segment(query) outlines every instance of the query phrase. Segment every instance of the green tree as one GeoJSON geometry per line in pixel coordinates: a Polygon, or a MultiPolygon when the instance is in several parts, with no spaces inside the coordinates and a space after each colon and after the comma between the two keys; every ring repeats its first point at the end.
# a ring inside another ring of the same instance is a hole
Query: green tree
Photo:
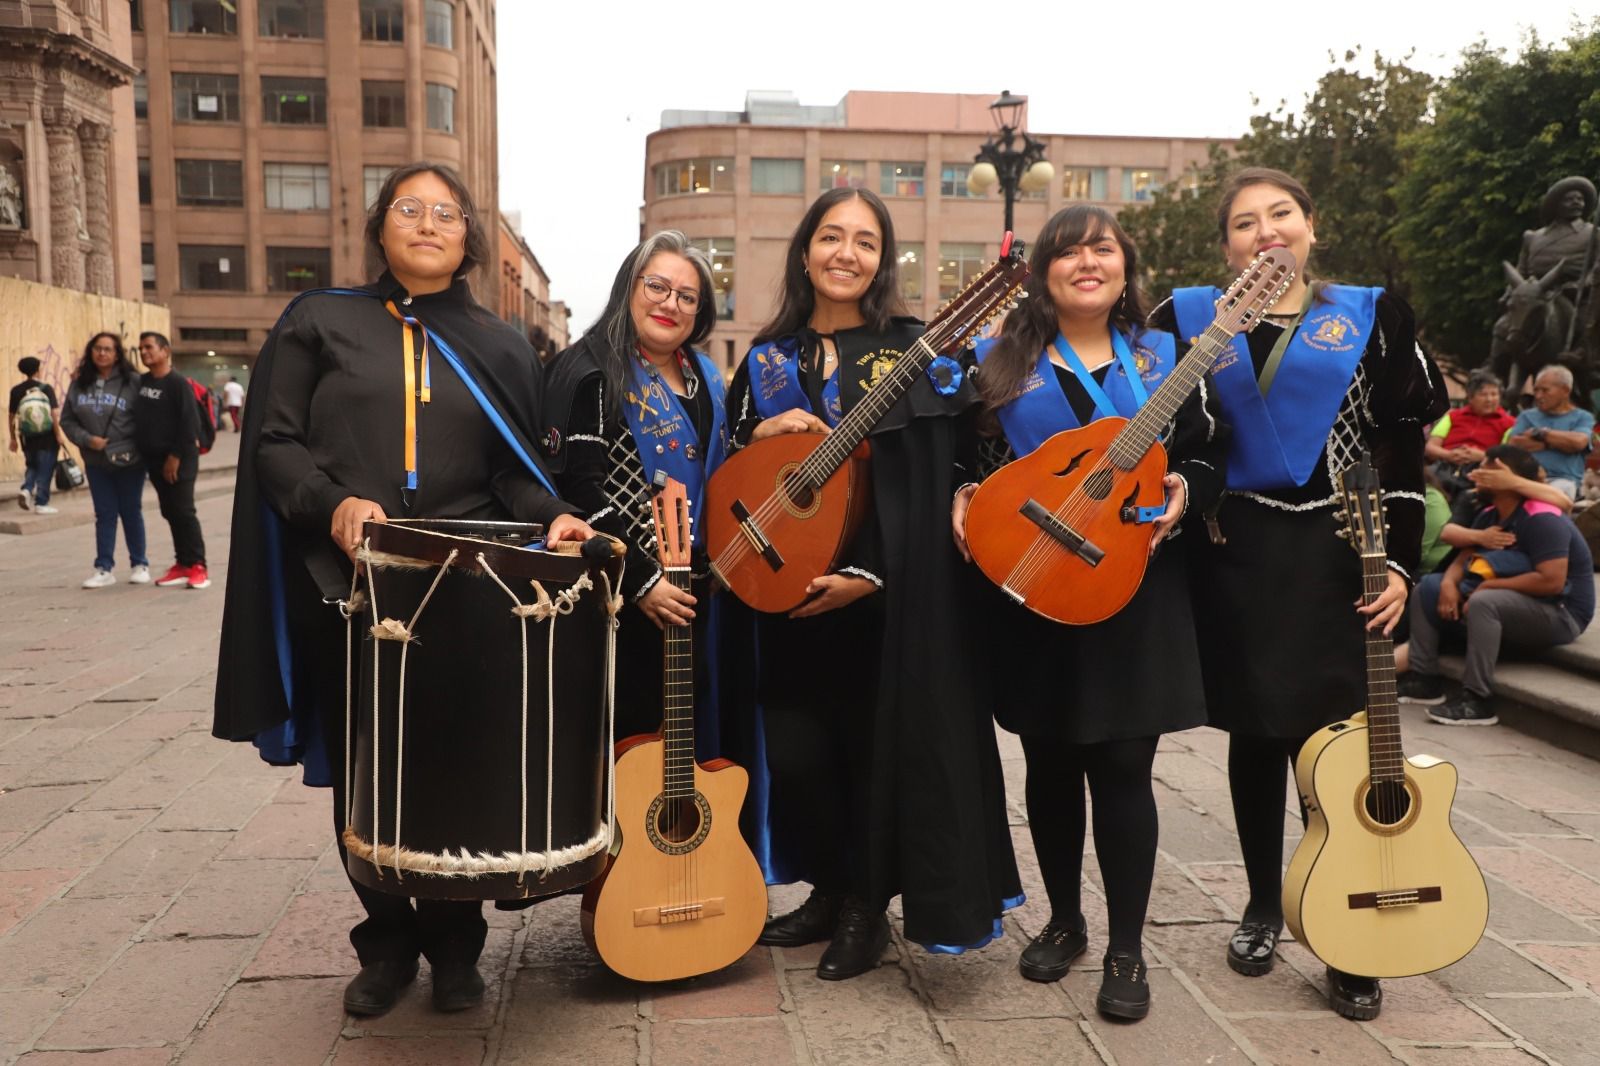
{"type": "Polygon", "coordinates": [[[1482,43],[1465,51],[1460,64],[1439,92],[1433,119],[1402,139],[1407,164],[1394,190],[1396,220],[1391,231],[1411,286],[1412,298],[1431,345],[1469,367],[1485,361],[1504,283],[1500,261],[1515,261],[1523,231],[1540,225],[1538,211],[1545,190],[1556,180],[1571,173],[1600,178],[1600,19],[1574,31],[1563,46],[1547,46],[1531,35],[1514,62],[1482,43]]]}

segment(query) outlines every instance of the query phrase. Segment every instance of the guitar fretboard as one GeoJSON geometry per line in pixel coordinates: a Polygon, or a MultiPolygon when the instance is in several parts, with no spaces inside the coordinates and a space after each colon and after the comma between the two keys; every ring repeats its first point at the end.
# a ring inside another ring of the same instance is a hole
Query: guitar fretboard
{"type": "MultiPolygon", "coordinates": [[[[1393,641],[1381,628],[1366,630],[1367,684],[1367,710],[1370,775],[1373,782],[1402,782],[1404,778],[1404,762],[1398,706],[1393,641]]],[[[1362,553],[1365,604],[1372,604],[1388,588],[1388,568],[1385,555],[1362,553]]]]}
{"type": "Polygon", "coordinates": [[[1119,470],[1130,470],[1142,459],[1165,428],[1232,340],[1233,334],[1214,321],[1195,341],[1189,352],[1108,447],[1109,458],[1119,470]]]}
{"type": "MultiPolygon", "coordinates": [[[[694,710],[695,698],[692,625],[669,625],[664,628],[663,726],[664,795],[670,798],[692,797],[695,792],[694,774],[695,764],[694,710]]],[[[667,567],[661,580],[671,581],[675,587],[689,592],[690,574],[687,567],[667,567]]]]}

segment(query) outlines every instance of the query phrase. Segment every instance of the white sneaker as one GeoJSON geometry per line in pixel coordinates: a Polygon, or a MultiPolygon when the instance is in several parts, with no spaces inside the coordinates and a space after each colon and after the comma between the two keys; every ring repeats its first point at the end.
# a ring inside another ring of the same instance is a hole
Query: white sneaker
{"type": "Polygon", "coordinates": [[[58,514],[59,510],[52,506],[41,504],[34,507],[35,514],[48,515],[58,514]]]}
{"type": "Polygon", "coordinates": [[[116,578],[111,571],[96,569],[94,573],[82,583],[82,588],[89,589],[106,587],[116,583],[116,578]]]}
{"type": "Polygon", "coordinates": [[[134,584],[147,584],[151,582],[151,574],[148,566],[134,566],[131,571],[129,581],[134,584]]]}
{"type": "Polygon", "coordinates": [[[27,511],[33,510],[34,506],[33,496],[32,492],[26,489],[20,489],[18,495],[18,503],[22,510],[27,511]]]}

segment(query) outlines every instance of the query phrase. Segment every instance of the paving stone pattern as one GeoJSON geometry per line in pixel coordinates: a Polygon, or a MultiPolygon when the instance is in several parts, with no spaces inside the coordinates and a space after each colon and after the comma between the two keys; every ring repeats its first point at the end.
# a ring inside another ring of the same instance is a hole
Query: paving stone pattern
{"type": "MultiPolygon", "coordinates": [[[[1203,729],[1165,739],[1155,764],[1163,837],[1146,941],[1155,1008],[1140,1025],[1107,1024],[1093,1011],[1106,926],[1098,873],[1090,863],[1085,896],[1093,945],[1083,964],[1057,985],[1030,984],[1015,972],[1016,954],[1049,917],[1022,809],[1023,765],[1015,739],[1001,735],[1014,831],[1030,902],[1004,919],[1004,940],[960,958],[933,957],[895,936],[878,971],[847,983],[816,980],[818,949],[755,949],[726,972],[663,987],[635,985],[610,975],[583,944],[573,897],[510,914],[490,910],[483,1007],[450,1017],[430,1011],[428,969],[389,1016],[373,1020],[343,1016],[339,991],[358,966],[345,935],[358,909],[331,847],[328,795],[207,734],[222,583],[206,593],[127,586],[80,591],[93,551],[88,526],[0,541],[0,1065],[154,1066],[169,1063],[443,1066],[552,1063],[1085,1064],[1403,1063],[1424,1066],[1600,1063],[1600,775],[1594,762],[1506,729],[1441,730],[1408,711],[1409,747],[1454,760],[1463,777],[1455,821],[1485,870],[1493,897],[1489,934],[1471,957],[1437,975],[1386,982],[1387,1007],[1375,1023],[1348,1023],[1325,1006],[1323,966],[1297,944],[1285,942],[1274,973],[1252,981],[1227,970],[1222,948],[1246,896],[1226,787],[1226,737],[1203,729]]],[[[200,503],[216,576],[224,571],[228,498],[200,503]]],[[[169,534],[152,507],[147,514],[156,570],[164,569],[169,534]]],[[[804,887],[773,889],[774,910],[798,903],[804,887]]],[[[1286,849],[1299,833],[1297,817],[1285,812],[1286,849]]]]}

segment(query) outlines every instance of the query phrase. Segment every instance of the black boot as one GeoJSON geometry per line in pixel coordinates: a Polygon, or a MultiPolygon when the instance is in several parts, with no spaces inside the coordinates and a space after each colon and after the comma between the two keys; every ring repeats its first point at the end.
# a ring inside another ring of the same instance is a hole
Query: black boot
{"type": "Polygon", "coordinates": [[[1381,985],[1377,979],[1344,973],[1330,966],[1327,970],[1329,1003],[1338,1014],[1354,1020],[1370,1020],[1376,1018],[1380,1012],[1383,1000],[1381,985]]]}
{"type": "Polygon", "coordinates": [[[1149,1013],[1150,997],[1147,966],[1139,955],[1121,951],[1109,954],[1105,957],[1103,983],[1096,999],[1099,1012],[1109,1017],[1131,1021],[1141,1020],[1149,1013]]]}
{"type": "Polygon", "coordinates": [[[446,963],[432,965],[432,998],[435,1009],[441,1012],[455,1012],[469,1009],[481,1003],[484,995],[485,985],[474,963],[446,963]]]}
{"type": "Polygon", "coordinates": [[[843,893],[830,893],[814,888],[807,899],[796,909],[783,915],[769,918],[757,940],[758,944],[769,946],[796,947],[826,940],[832,937],[838,925],[844,897],[843,893]]]}
{"type": "Polygon", "coordinates": [[[1246,976],[1260,976],[1269,973],[1275,964],[1275,950],[1282,929],[1281,922],[1268,922],[1245,920],[1236,929],[1230,939],[1227,950],[1227,964],[1235,971],[1246,976]]]}
{"type": "Polygon", "coordinates": [[[872,911],[860,900],[850,897],[845,899],[840,911],[837,929],[830,944],[821,957],[817,969],[817,976],[824,980],[844,980],[867,972],[877,967],[890,935],[889,924],[883,910],[872,911]]]}
{"type": "Polygon", "coordinates": [[[1074,923],[1061,922],[1052,917],[1040,934],[1033,939],[1020,955],[1018,966],[1021,975],[1033,981],[1050,982],[1058,981],[1068,973],[1071,963],[1087,949],[1087,937],[1084,918],[1080,914],[1074,923]]]}
{"type": "Polygon", "coordinates": [[[384,1014],[394,1006],[402,989],[414,980],[418,972],[418,962],[414,958],[408,962],[381,961],[364,965],[358,974],[348,984],[343,994],[344,1009],[350,1014],[362,1016],[374,1016],[384,1014]]]}

